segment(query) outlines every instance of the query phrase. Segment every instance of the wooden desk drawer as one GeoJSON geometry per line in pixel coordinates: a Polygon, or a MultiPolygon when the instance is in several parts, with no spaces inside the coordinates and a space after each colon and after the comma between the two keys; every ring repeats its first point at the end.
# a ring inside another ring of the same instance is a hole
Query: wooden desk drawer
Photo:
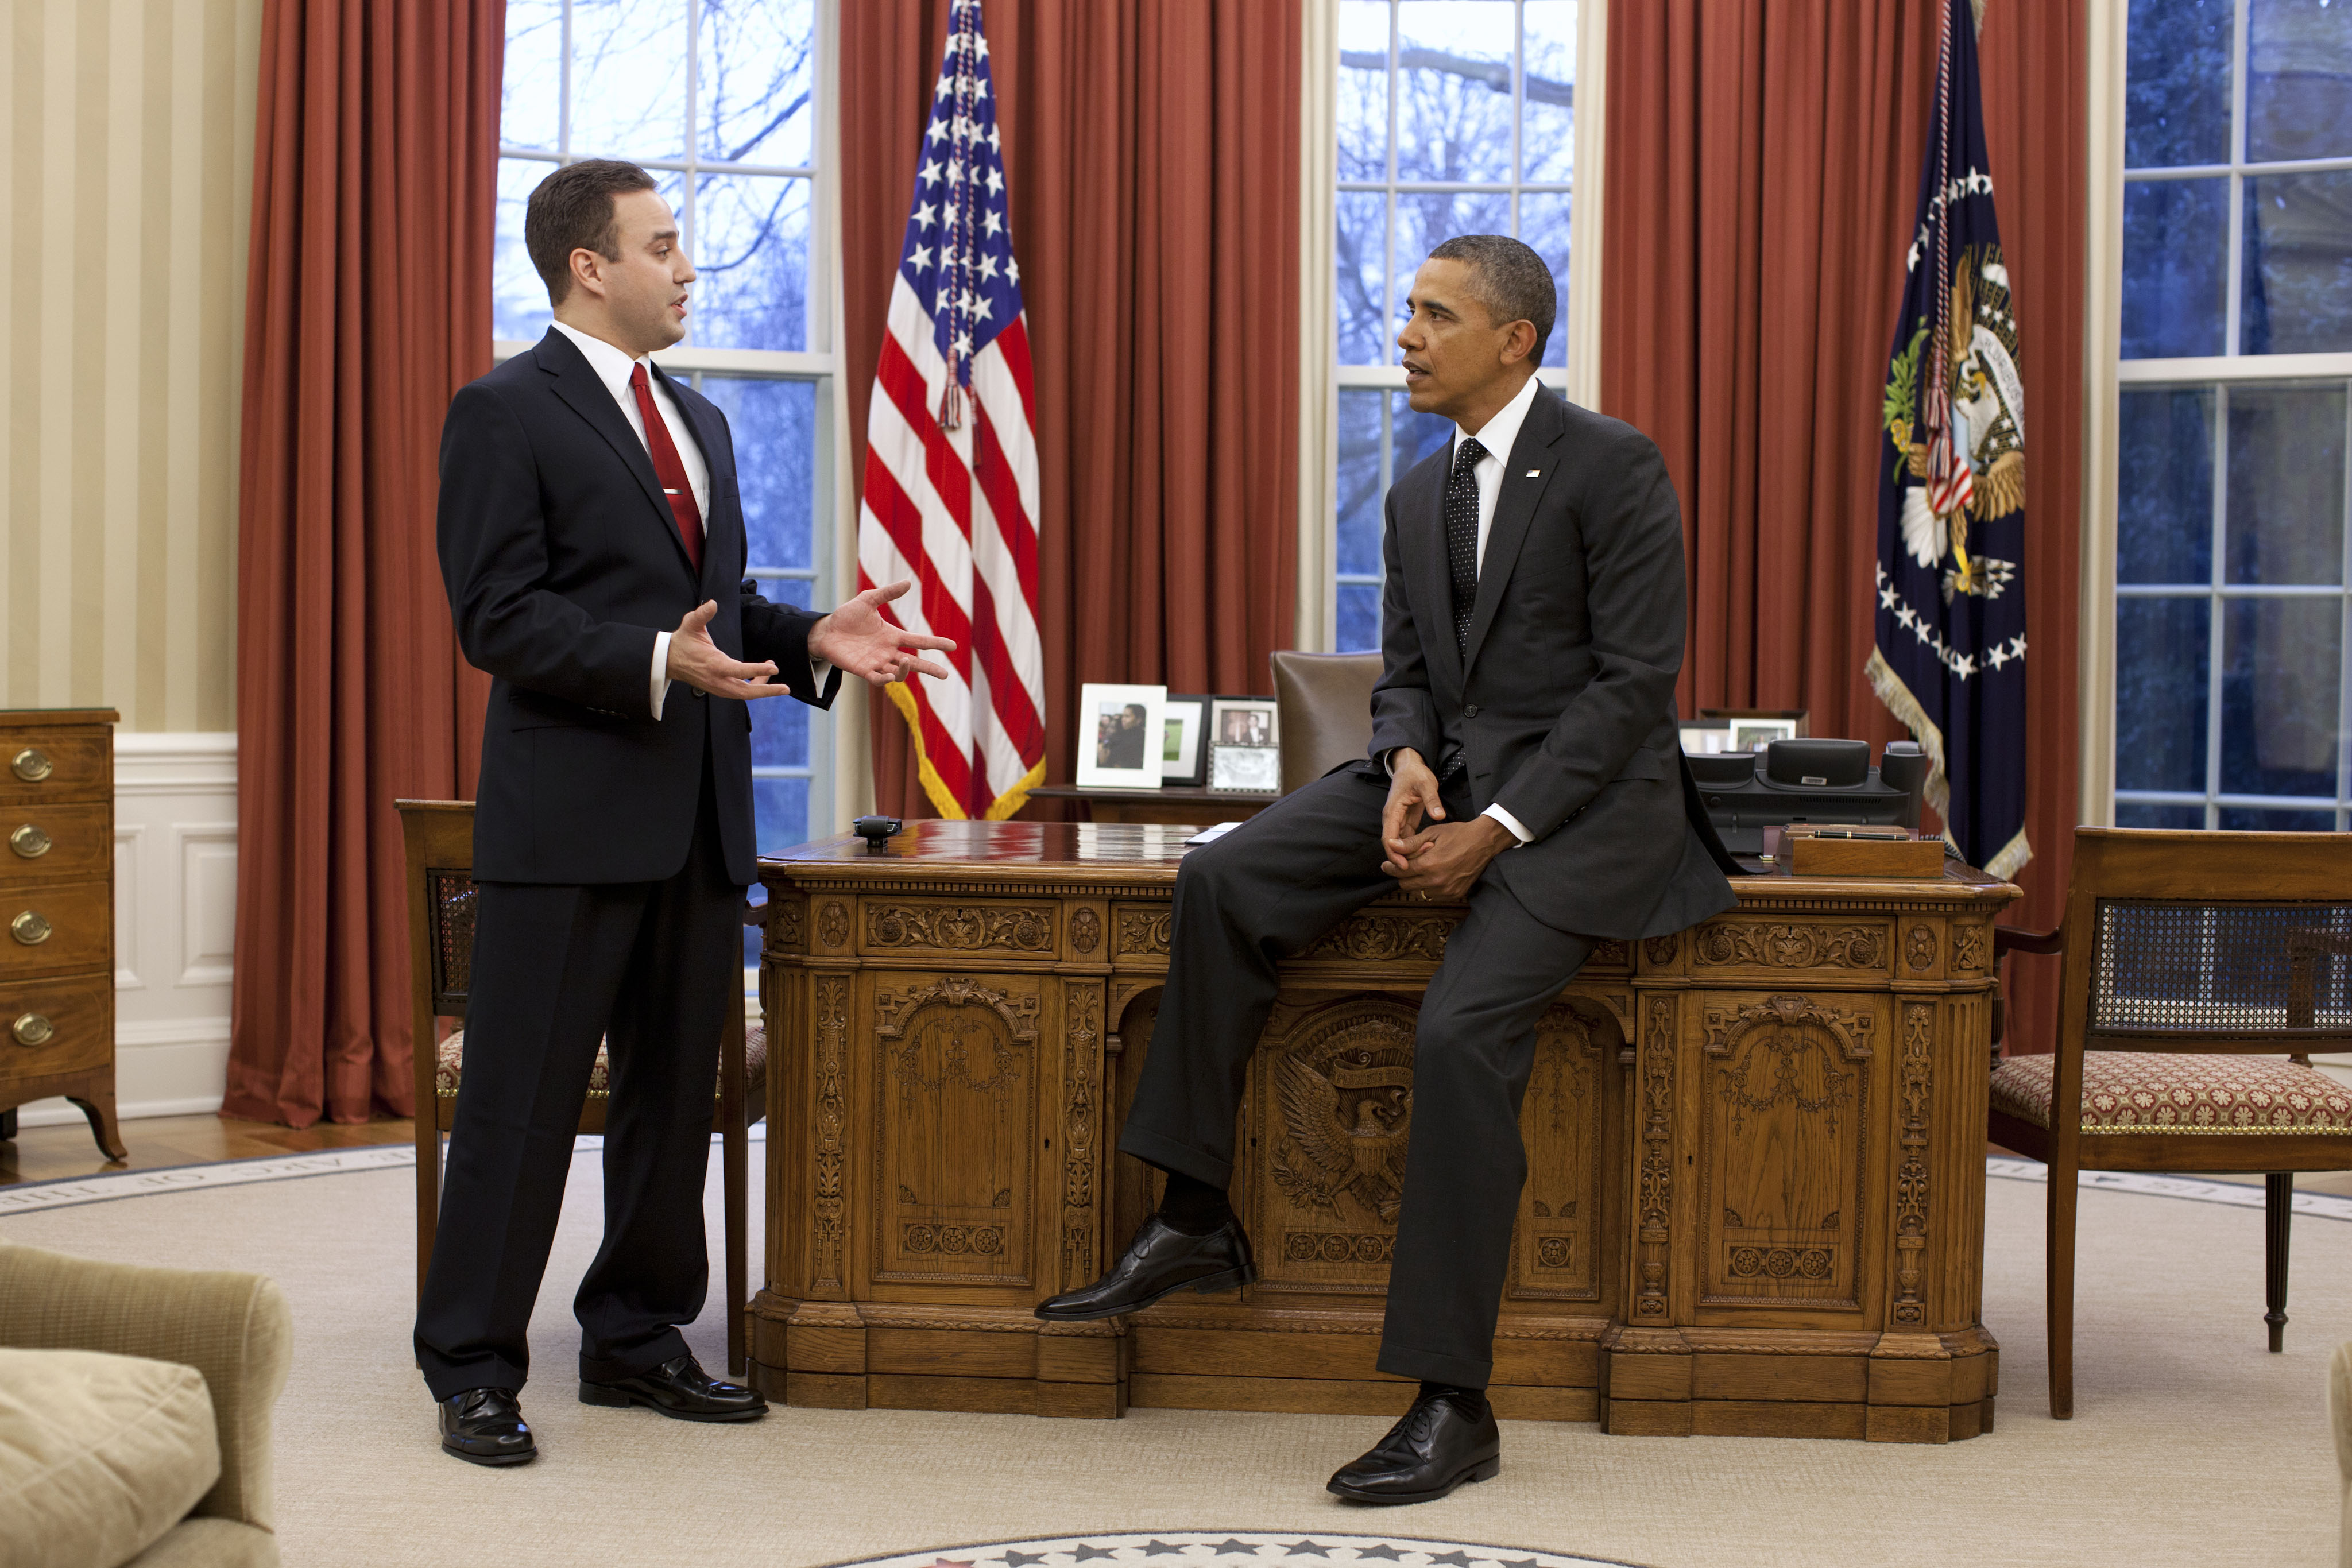
{"type": "Polygon", "coordinates": [[[0,985],[0,1079],[18,1079],[103,1067],[112,1059],[112,976],[0,985]]]}
{"type": "Polygon", "coordinates": [[[0,806],[13,806],[18,802],[101,800],[110,795],[111,735],[107,728],[0,727],[0,806]]]}
{"type": "Polygon", "coordinates": [[[103,882],[11,888],[0,893],[0,925],[7,933],[0,938],[0,981],[108,964],[111,943],[111,912],[109,883],[103,882]]]}
{"type": "Polygon", "coordinates": [[[50,882],[106,877],[111,852],[111,803],[102,802],[55,805],[34,802],[0,810],[0,841],[5,841],[7,852],[0,853],[0,889],[8,889],[26,881],[50,882]]]}

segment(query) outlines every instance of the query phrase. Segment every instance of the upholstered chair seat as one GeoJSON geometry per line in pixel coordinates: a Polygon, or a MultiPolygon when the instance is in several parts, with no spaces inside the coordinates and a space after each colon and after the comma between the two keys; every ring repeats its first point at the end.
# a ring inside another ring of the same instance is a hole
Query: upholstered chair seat
{"type": "MultiPolygon", "coordinates": [[[[2084,1052],[2081,1132],[2093,1134],[2334,1134],[2352,1137],[2352,1090],[2316,1069],[2277,1057],[2090,1051],[2084,1052]]],[[[2045,1129],[2052,1125],[2053,1054],[2006,1058],[1992,1073],[1990,1094],[1993,1110],[2045,1129]]]]}
{"type": "MultiPolygon", "coordinates": [[[[763,1113],[767,1043],[763,1027],[752,1024],[746,1030],[746,1096],[750,1121],[756,1123],[763,1113]]],[[[448,1035],[436,1049],[436,1084],[438,1098],[450,1101],[457,1096],[462,1078],[465,1030],[459,1029],[448,1035]]],[[[604,1100],[609,1094],[609,1061],[606,1045],[602,1040],[592,1070],[588,1092],[591,1100],[604,1100]]]]}

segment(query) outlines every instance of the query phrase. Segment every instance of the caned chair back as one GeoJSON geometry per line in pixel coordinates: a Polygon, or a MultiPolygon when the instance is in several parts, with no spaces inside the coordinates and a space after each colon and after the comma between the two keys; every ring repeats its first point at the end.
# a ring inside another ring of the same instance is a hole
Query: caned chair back
{"type": "Polygon", "coordinates": [[[1284,650],[1270,654],[1277,706],[1281,789],[1285,794],[1310,782],[1343,763],[1365,755],[1371,736],[1370,698],[1383,664],[1378,653],[1325,653],[1284,650]]]}

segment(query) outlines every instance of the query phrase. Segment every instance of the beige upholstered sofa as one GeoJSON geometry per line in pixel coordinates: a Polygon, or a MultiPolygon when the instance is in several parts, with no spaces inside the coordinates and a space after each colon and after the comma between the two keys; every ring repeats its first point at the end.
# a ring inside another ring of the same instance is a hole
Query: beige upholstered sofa
{"type": "Polygon", "coordinates": [[[280,1559],[271,1524],[270,1420],[290,1362],[291,1314],[277,1285],[257,1275],[100,1263],[0,1242],[0,1568],[274,1568],[280,1559]]]}

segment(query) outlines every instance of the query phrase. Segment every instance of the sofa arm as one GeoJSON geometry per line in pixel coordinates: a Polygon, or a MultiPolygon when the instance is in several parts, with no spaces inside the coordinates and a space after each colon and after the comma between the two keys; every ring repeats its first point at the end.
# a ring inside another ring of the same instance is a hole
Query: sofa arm
{"type": "Polygon", "coordinates": [[[0,1245],[0,1346],[94,1350],[192,1365],[205,1376],[217,1422],[222,1469],[218,1483],[197,1503],[194,1515],[233,1519],[268,1530],[272,1521],[270,1438],[272,1408],[289,1374],[291,1346],[290,1311],[279,1288],[266,1277],[236,1272],[192,1270],[91,1261],[17,1245],[0,1245]]]}

